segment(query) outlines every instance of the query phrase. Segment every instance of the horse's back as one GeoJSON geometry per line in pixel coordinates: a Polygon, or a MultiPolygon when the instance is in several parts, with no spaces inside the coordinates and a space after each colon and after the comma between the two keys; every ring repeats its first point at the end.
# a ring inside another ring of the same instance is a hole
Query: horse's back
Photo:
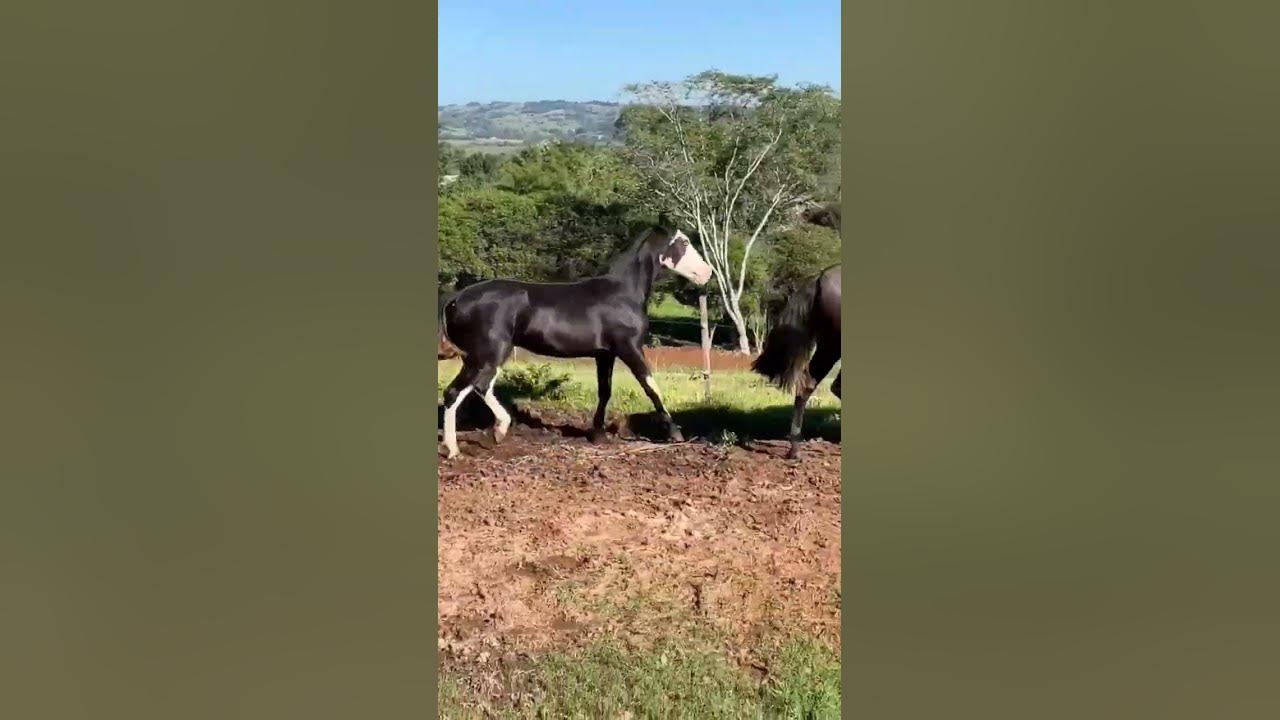
{"type": "Polygon", "coordinates": [[[506,279],[490,279],[471,285],[459,292],[459,296],[467,295],[472,301],[487,296],[514,296],[527,300],[530,305],[539,306],[563,305],[567,308],[580,307],[584,304],[607,298],[618,291],[618,281],[608,277],[595,277],[573,282],[547,283],[506,279]]]}
{"type": "Polygon", "coordinates": [[[642,332],[646,318],[643,309],[622,301],[621,292],[624,288],[616,278],[605,276],[567,283],[544,283],[500,279],[488,280],[469,286],[458,294],[459,313],[476,332],[495,338],[502,337],[537,354],[564,357],[585,357],[615,346],[615,335],[642,332]]]}
{"type": "Polygon", "coordinates": [[[526,289],[532,303],[545,306],[562,305],[567,309],[579,308],[605,300],[617,294],[621,286],[616,280],[608,277],[594,277],[567,283],[526,283],[526,289]]]}

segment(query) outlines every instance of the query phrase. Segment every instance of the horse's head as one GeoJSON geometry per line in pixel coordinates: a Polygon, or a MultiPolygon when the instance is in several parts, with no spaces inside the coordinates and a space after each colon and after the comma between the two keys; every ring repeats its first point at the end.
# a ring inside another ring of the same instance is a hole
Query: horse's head
{"type": "Polygon", "coordinates": [[[699,285],[704,285],[712,276],[712,269],[695,249],[688,236],[679,230],[671,227],[659,226],[650,236],[651,247],[661,265],[699,285]]]}
{"type": "Polygon", "coordinates": [[[805,222],[834,229],[840,231],[840,207],[837,202],[825,205],[813,204],[803,210],[799,217],[805,222]]]}

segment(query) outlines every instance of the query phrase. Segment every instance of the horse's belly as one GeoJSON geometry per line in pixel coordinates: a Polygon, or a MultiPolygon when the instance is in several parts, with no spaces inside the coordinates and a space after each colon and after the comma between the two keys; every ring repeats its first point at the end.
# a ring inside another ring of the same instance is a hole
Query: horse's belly
{"type": "Polygon", "coordinates": [[[545,332],[535,329],[517,334],[514,342],[518,346],[531,352],[550,357],[561,357],[565,358],[590,356],[602,349],[596,337],[573,334],[545,332]]]}

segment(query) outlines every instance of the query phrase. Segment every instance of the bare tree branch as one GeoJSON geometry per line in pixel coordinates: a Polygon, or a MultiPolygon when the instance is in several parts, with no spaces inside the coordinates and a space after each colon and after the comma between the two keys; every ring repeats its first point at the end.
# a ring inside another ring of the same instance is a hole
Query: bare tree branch
{"type": "Polygon", "coordinates": [[[636,113],[636,135],[628,137],[628,147],[633,149],[649,189],[659,201],[679,209],[678,217],[697,228],[699,248],[711,269],[723,308],[738,330],[741,349],[747,349],[753,328],[759,336],[760,308],[752,306],[749,324],[742,304],[747,291],[748,266],[761,237],[778,222],[783,204],[803,201],[802,191],[813,187],[825,155],[829,153],[838,124],[838,103],[804,88],[797,91],[776,87],[776,77],[742,76],[710,71],[687,78],[684,84],[654,83],[629,87],[629,91],[650,101],[636,113]],[[700,107],[688,107],[696,94],[700,107]]]}
{"type": "MultiPolygon", "coordinates": [[[[751,248],[757,240],[772,214],[781,202],[786,189],[785,187],[778,190],[775,194],[772,202],[752,234],[744,250],[744,255],[749,256],[751,248]]],[[[740,296],[742,292],[745,284],[747,264],[744,260],[740,273],[738,283],[738,292],[740,296]]]]}

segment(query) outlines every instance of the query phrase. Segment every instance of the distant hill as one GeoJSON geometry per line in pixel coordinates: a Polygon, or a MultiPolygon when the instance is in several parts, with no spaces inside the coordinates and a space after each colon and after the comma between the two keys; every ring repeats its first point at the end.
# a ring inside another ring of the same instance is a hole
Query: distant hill
{"type": "Polygon", "coordinates": [[[438,106],[439,139],[473,148],[489,146],[495,149],[514,148],[551,139],[568,139],[589,143],[612,143],[616,137],[614,124],[621,110],[620,104],[601,102],[554,101],[474,103],[438,106]]]}

